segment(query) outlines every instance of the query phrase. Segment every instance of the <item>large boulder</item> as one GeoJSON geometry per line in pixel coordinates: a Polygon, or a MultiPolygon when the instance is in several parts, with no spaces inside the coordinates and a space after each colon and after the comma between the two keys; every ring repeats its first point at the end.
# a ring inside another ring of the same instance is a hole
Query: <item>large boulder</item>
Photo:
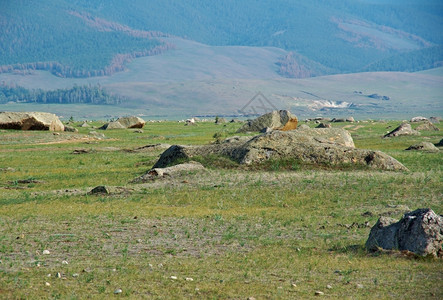
{"type": "Polygon", "coordinates": [[[146,122],[142,119],[138,117],[134,116],[130,116],[128,117],[124,117],[120,118],[115,122],[118,122],[126,128],[143,128],[146,122]]]}
{"type": "Polygon", "coordinates": [[[29,130],[39,130],[60,131],[64,131],[64,126],[57,116],[54,114],[42,112],[0,112],[0,129],[6,129],[29,130]]]}
{"type": "Polygon", "coordinates": [[[116,129],[137,128],[143,128],[146,122],[142,119],[138,117],[132,116],[130,117],[124,117],[112,122],[110,122],[99,128],[105,130],[116,129]]]}
{"type": "Polygon", "coordinates": [[[356,149],[348,132],[342,129],[307,129],[300,131],[274,131],[256,136],[246,142],[242,141],[200,146],[183,146],[175,145],[166,150],[154,166],[154,168],[162,168],[173,164],[181,160],[189,160],[193,157],[200,156],[219,155],[228,157],[234,161],[244,165],[258,164],[267,160],[297,159],[300,163],[315,165],[344,165],[367,166],[377,169],[407,171],[405,167],[395,159],[379,151],[356,149]]]}
{"type": "Polygon", "coordinates": [[[407,250],[422,256],[432,255],[433,256],[443,256],[442,248],[443,236],[443,217],[436,214],[430,209],[419,209],[412,212],[406,213],[400,221],[396,222],[396,220],[388,217],[381,217],[378,221],[372,228],[368,239],[366,243],[366,249],[369,251],[375,251],[380,248],[388,250],[407,250]]]}
{"type": "Polygon", "coordinates": [[[417,131],[412,129],[411,125],[408,123],[403,123],[392,131],[388,133],[384,136],[385,138],[390,137],[404,136],[413,135],[420,135],[420,132],[417,131]]]}
{"type": "Polygon", "coordinates": [[[418,117],[413,117],[411,120],[411,122],[418,122],[427,121],[429,120],[425,117],[421,116],[416,116],[418,117]]]}
{"type": "Polygon", "coordinates": [[[425,121],[424,123],[416,127],[416,130],[419,131],[439,131],[439,128],[429,121],[425,121]]]}
{"type": "Polygon", "coordinates": [[[286,110],[282,110],[278,111],[274,111],[263,115],[253,120],[249,120],[236,132],[260,132],[264,128],[268,127],[272,129],[278,129],[286,131],[296,129],[298,121],[297,117],[286,110]]]}
{"type": "Polygon", "coordinates": [[[422,142],[411,146],[404,150],[424,151],[425,152],[439,152],[439,148],[438,148],[433,144],[429,142],[422,142]]]}

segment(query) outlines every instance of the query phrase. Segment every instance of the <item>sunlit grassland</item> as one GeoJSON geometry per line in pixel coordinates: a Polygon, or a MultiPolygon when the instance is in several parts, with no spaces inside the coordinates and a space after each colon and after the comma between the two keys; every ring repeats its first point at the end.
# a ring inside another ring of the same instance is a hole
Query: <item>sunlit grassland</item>
{"type": "MultiPolygon", "coordinates": [[[[64,299],[109,298],[117,288],[122,288],[122,296],[133,298],[215,298],[298,299],[314,297],[315,290],[323,291],[330,298],[442,298],[443,266],[441,260],[409,258],[367,253],[363,248],[371,227],[381,214],[399,218],[405,210],[429,207],[441,214],[443,210],[442,154],[404,151],[408,146],[424,140],[436,143],[443,137],[441,132],[422,132],[421,136],[381,139],[383,134],[397,126],[399,122],[353,124],[347,128],[353,136],[357,147],[385,151],[409,167],[410,172],[386,172],[370,170],[332,170],[298,167],[291,171],[283,166],[271,166],[262,170],[207,165],[208,170],[141,184],[128,184],[132,179],[146,172],[155,162],[162,150],[134,154],[125,150],[156,143],[181,144],[201,144],[213,141],[216,132],[226,136],[234,135],[240,124],[216,125],[209,122],[187,127],[177,122],[147,123],[143,133],[135,133],[131,130],[99,131],[108,137],[103,140],[73,140],[88,134],[91,129],[79,128],[80,133],[55,136],[48,132],[0,131],[0,168],[10,167],[16,171],[0,172],[0,298],[60,298],[64,299]],[[87,195],[88,190],[97,185],[124,186],[129,192],[107,195],[87,195]],[[18,179],[36,179],[42,183],[18,184],[18,179]],[[76,149],[93,150],[86,154],[71,154],[76,149]],[[44,249],[50,250],[51,254],[42,255],[44,249]],[[68,143],[63,137],[72,137],[68,143]]],[[[350,124],[338,123],[332,126],[344,127],[350,124]]]]}

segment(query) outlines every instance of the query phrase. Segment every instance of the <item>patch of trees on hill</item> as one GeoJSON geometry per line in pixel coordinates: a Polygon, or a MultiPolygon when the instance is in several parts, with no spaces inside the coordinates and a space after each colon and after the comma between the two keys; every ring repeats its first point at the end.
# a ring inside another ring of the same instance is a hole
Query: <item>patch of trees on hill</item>
{"type": "Polygon", "coordinates": [[[124,99],[121,97],[110,93],[105,90],[99,85],[91,86],[92,85],[75,86],[69,89],[60,89],[48,91],[40,89],[28,89],[18,86],[10,86],[3,84],[0,87],[0,103],[15,102],[27,103],[60,104],[73,104],[78,103],[108,105],[120,104],[124,99]]]}
{"type": "Polygon", "coordinates": [[[278,73],[284,77],[293,78],[305,78],[331,74],[332,70],[323,66],[320,64],[309,60],[293,52],[289,52],[288,54],[283,57],[281,57],[277,63],[277,65],[279,68],[278,73]]]}

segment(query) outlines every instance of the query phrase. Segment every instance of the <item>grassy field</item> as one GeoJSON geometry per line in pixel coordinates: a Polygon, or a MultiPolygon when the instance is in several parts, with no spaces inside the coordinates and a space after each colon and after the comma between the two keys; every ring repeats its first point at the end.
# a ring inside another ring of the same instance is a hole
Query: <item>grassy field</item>
{"type": "MultiPolygon", "coordinates": [[[[384,151],[402,162],[411,172],[394,172],[306,168],[302,166],[273,164],[252,170],[230,164],[224,167],[218,162],[206,161],[206,170],[158,179],[143,184],[128,184],[131,180],[150,169],[162,151],[136,152],[126,151],[150,144],[204,144],[214,141],[213,134],[218,133],[224,137],[234,135],[240,124],[216,125],[212,123],[198,123],[197,127],[175,122],[147,123],[142,134],[127,130],[103,131],[107,139],[97,140],[88,135],[91,129],[78,127],[80,132],[55,135],[49,132],[0,131],[0,298],[99,299],[114,297],[168,299],[194,298],[201,299],[299,299],[314,298],[317,290],[329,298],[376,299],[443,299],[443,261],[434,259],[403,257],[399,254],[368,254],[363,247],[370,230],[381,215],[400,218],[405,211],[428,207],[441,214],[443,210],[443,154],[404,151],[408,146],[421,141],[439,142],[443,137],[442,132],[422,132],[421,136],[381,139],[382,134],[398,125],[399,121],[332,124],[350,131],[357,147],[384,151]],[[97,185],[115,186],[115,192],[108,195],[92,195],[87,193],[97,185]],[[74,150],[86,150],[86,154],[73,154],[74,150]]],[[[99,121],[90,125],[99,126],[99,121]]]]}

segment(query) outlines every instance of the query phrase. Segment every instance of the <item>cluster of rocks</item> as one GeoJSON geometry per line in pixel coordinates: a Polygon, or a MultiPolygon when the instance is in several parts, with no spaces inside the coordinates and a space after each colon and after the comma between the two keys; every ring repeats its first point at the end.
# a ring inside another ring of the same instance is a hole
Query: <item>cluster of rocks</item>
{"type": "Polygon", "coordinates": [[[134,116],[129,116],[131,117],[124,117],[120,118],[115,121],[107,123],[98,129],[106,130],[115,129],[140,128],[138,129],[143,128],[146,122],[142,119],[138,117],[134,116]]]}

